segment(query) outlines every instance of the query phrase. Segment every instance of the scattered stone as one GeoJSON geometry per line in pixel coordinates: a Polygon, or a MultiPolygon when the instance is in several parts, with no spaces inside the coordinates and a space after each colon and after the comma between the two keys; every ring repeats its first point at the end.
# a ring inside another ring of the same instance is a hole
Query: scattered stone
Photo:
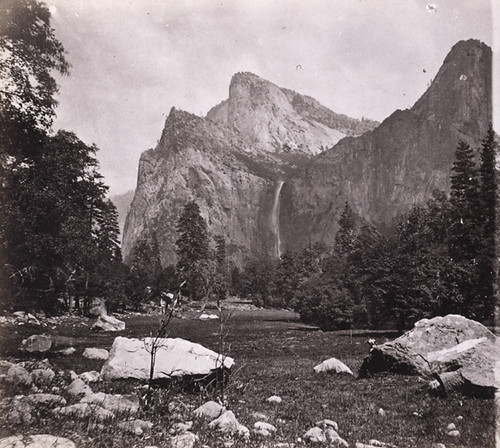
{"type": "Polygon", "coordinates": [[[190,432],[186,432],[173,437],[170,441],[171,447],[174,448],[193,448],[198,438],[196,435],[190,432]]]}
{"type": "Polygon", "coordinates": [[[36,325],[40,325],[40,323],[38,319],[33,315],[22,311],[18,311],[13,313],[13,315],[18,322],[27,323],[36,325]]]}
{"type": "Polygon", "coordinates": [[[461,421],[465,418],[464,417],[460,415],[457,417],[457,421],[461,421]]]}
{"type": "Polygon", "coordinates": [[[245,437],[249,437],[249,429],[238,422],[233,412],[231,411],[226,411],[218,418],[209,423],[209,427],[216,429],[221,432],[226,434],[237,435],[245,437]]]}
{"type": "Polygon", "coordinates": [[[30,424],[32,421],[32,408],[25,398],[27,398],[24,395],[19,396],[11,397],[3,399],[0,404],[0,408],[2,409],[2,415],[9,424],[14,425],[21,425],[30,424]]]}
{"type": "Polygon", "coordinates": [[[151,430],[153,427],[153,423],[146,421],[138,419],[133,419],[135,420],[130,420],[123,422],[118,423],[118,427],[129,432],[137,435],[141,435],[147,430],[151,430]]]}
{"type": "MultiPolygon", "coordinates": [[[[189,376],[207,375],[223,367],[230,369],[235,361],[229,357],[223,357],[215,352],[195,343],[182,339],[165,338],[157,341],[157,347],[154,379],[189,376]]],[[[106,380],[120,379],[124,378],[149,379],[151,356],[147,348],[152,346],[154,338],[137,339],[133,338],[117,337],[114,341],[109,358],[105,363],[101,371],[101,376],[106,380]]]]}
{"type": "Polygon", "coordinates": [[[77,350],[73,347],[69,347],[57,351],[58,354],[60,354],[64,356],[69,356],[75,353],[76,351],[77,350]]]}
{"type": "Polygon", "coordinates": [[[199,418],[205,418],[209,420],[212,420],[217,418],[225,412],[226,408],[214,401],[209,401],[196,409],[194,412],[194,415],[199,418]]]}
{"type": "Polygon", "coordinates": [[[106,360],[109,358],[109,354],[108,350],[104,349],[96,348],[86,348],[83,353],[83,357],[90,359],[102,360],[106,360]]]}
{"type": "Polygon", "coordinates": [[[326,429],[330,427],[334,429],[336,431],[338,431],[338,425],[335,421],[326,419],[320,421],[315,423],[315,426],[319,427],[323,429],[326,429]]]}
{"type": "Polygon", "coordinates": [[[62,448],[76,448],[76,446],[70,439],[43,434],[44,435],[34,435],[28,436],[18,435],[0,439],[0,448],[55,448],[53,447],[62,448]]]}
{"type": "Polygon", "coordinates": [[[448,431],[452,431],[457,429],[456,425],[453,423],[451,423],[447,426],[446,430],[448,431]]]}
{"type": "Polygon", "coordinates": [[[199,316],[199,320],[212,320],[219,319],[219,316],[218,316],[214,314],[208,314],[204,313],[199,316]]]}
{"type": "Polygon", "coordinates": [[[330,445],[347,447],[349,446],[346,440],[343,439],[332,427],[328,428],[324,431],[325,438],[327,443],[331,444],[330,445]]]}
{"type": "Polygon", "coordinates": [[[254,424],[254,426],[253,433],[260,436],[267,437],[271,436],[273,434],[272,433],[276,432],[276,428],[272,425],[268,423],[259,421],[254,424]]]}
{"type": "Polygon", "coordinates": [[[20,350],[29,352],[30,353],[42,353],[46,352],[51,349],[52,344],[52,340],[50,336],[44,335],[33,335],[28,338],[23,340],[20,347],[20,350]]]}
{"type": "Polygon", "coordinates": [[[114,317],[106,315],[100,315],[95,323],[91,327],[91,329],[96,330],[108,331],[112,332],[121,331],[125,330],[125,322],[122,321],[114,317]]]}
{"type": "Polygon", "coordinates": [[[36,394],[33,394],[26,397],[26,401],[33,406],[42,405],[50,407],[62,406],[66,406],[67,402],[62,396],[54,394],[40,393],[36,394]]]}
{"type": "Polygon", "coordinates": [[[170,434],[175,435],[181,434],[187,432],[191,429],[193,425],[193,421],[190,421],[185,423],[181,423],[181,422],[173,424],[169,431],[170,434]]]}
{"type": "Polygon", "coordinates": [[[453,437],[456,438],[460,437],[461,434],[460,433],[458,430],[451,430],[453,431],[448,431],[447,434],[449,437],[453,437]]]}
{"type": "Polygon", "coordinates": [[[448,315],[418,321],[413,329],[395,340],[379,345],[375,345],[371,348],[369,356],[364,360],[360,370],[360,376],[368,376],[373,373],[388,371],[399,373],[428,376],[435,375],[443,375],[445,388],[456,390],[468,395],[480,397],[494,397],[495,388],[494,369],[494,360],[500,358],[500,344],[496,344],[498,338],[482,324],[459,315],[448,315]]]}
{"type": "Polygon", "coordinates": [[[266,421],[270,419],[269,418],[266,414],[259,412],[255,412],[251,414],[253,415],[252,416],[255,420],[267,422],[266,421]]]}
{"type": "Polygon", "coordinates": [[[32,371],[31,376],[34,384],[39,387],[48,386],[52,383],[55,377],[55,372],[50,368],[40,368],[32,371]]]}
{"type": "Polygon", "coordinates": [[[28,370],[23,367],[15,364],[11,367],[10,367],[7,373],[6,380],[8,382],[15,386],[30,386],[32,383],[32,377],[28,370]]]}
{"type": "Polygon", "coordinates": [[[335,358],[330,358],[315,366],[314,369],[315,373],[320,373],[324,372],[342,374],[340,373],[345,373],[350,375],[354,375],[353,374],[349,367],[339,360],[335,358]]]}
{"type": "Polygon", "coordinates": [[[275,403],[278,404],[282,402],[282,401],[281,397],[274,395],[267,399],[267,401],[271,403],[275,403]]]}
{"type": "Polygon", "coordinates": [[[81,399],[80,403],[86,403],[100,406],[109,411],[116,413],[123,413],[136,414],[139,409],[139,400],[137,396],[131,395],[109,394],[101,392],[88,395],[81,399]]]}
{"type": "Polygon", "coordinates": [[[72,381],[65,391],[67,395],[73,398],[80,398],[89,395],[93,393],[92,389],[87,385],[78,377],[72,381]]]}
{"type": "Polygon", "coordinates": [[[56,414],[74,418],[92,418],[98,421],[112,420],[115,416],[112,412],[97,405],[86,403],[79,403],[68,406],[55,408],[53,411],[56,414]]]}
{"type": "Polygon", "coordinates": [[[378,413],[379,416],[384,417],[386,414],[384,409],[383,408],[379,408],[377,413],[378,413]]]}
{"type": "Polygon", "coordinates": [[[325,443],[326,441],[326,437],[323,430],[318,427],[314,427],[310,429],[303,435],[303,439],[312,443],[325,443]]]}
{"type": "Polygon", "coordinates": [[[79,375],[79,378],[86,383],[91,383],[100,381],[100,373],[96,371],[87,371],[79,375]]]}

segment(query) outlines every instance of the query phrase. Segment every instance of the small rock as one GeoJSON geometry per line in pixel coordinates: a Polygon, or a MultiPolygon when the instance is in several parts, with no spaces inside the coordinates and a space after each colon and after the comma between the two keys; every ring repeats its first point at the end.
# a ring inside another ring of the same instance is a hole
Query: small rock
{"type": "Polygon", "coordinates": [[[174,437],[170,440],[171,446],[173,448],[193,448],[198,438],[196,435],[190,432],[185,432],[174,437]]]}
{"type": "Polygon", "coordinates": [[[141,434],[146,430],[149,430],[153,428],[153,423],[146,421],[138,419],[133,419],[135,420],[130,420],[123,422],[118,423],[118,427],[131,433],[141,435],[137,432],[141,432],[141,434]]]}
{"type": "Polygon", "coordinates": [[[95,323],[90,328],[94,330],[111,331],[123,331],[125,328],[125,322],[111,316],[105,315],[100,315],[95,323]]]}
{"type": "Polygon", "coordinates": [[[342,362],[335,358],[330,358],[315,366],[313,370],[317,373],[327,372],[330,373],[339,373],[337,374],[345,373],[353,376],[353,373],[349,367],[348,367],[342,362]]]}
{"type": "Polygon", "coordinates": [[[70,439],[44,434],[42,435],[34,435],[28,436],[18,435],[5,438],[0,440],[0,448],[55,448],[53,447],[62,448],[76,448],[76,446],[70,439]]]}
{"type": "Polygon", "coordinates": [[[384,417],[386,414],[383,408],[379,408],[378,411],[378,415],[382,417],[384,417]]]}
{"type": "Polygon", "coordinates": [[[303,435],[303,439],[312,443],[325,443],[326,441],[326,437],[322,429],[318,427],[314,427],[310,429],[303,435]]]}
{"type": "Polygon", "coordinates": [[[460,415],[457,417],[457,421],[461,421],[465,418],[464,417],[460,415]]]}
{"type": "Polygon", "coordinates": [[[67,403],[65,399],[59,395],[51,394],[40,393],[38,394],[33,394],[26,397],[26,401],[31,405],[36,406],[36,405],[55,406],[65,406],[67,403]]]}
{"type": "Polygon", "coordinates": [[[69,356],[75,353],[76,351],[77,350],[73,347],[69,347],[57,351],[58,354],[60,354],[64,356],[69,356]]]}
{"type": "Polygon", "coordinates": [[[456,425],[453,423],[451,423],[447,426],[446,430],[448,431],[452,431],[457,429],[456,425]]]}
{"type": "Polygon", "coordinates": [[[23,340],[20,348],[22,351],[26,351],[30,353],[42,353],[47,352],[51,348],[52,344],[52,340],[49,336],[45,335],[33,335],[28,338],[23,340]]]}
{"type": "Polygon", "coordinates": [[[189,422],[183,423],[176,423],[170,428],[169,433],[175,435],[181,434],[187,432],[192,428],[194,422],[190,421],[189,422]]]}
{"type": "Polygon", "coordinates": [[[332,445],[339,446],[347,447],[349,446],[346,440],[345,440],[339,436],[339,435],[333,428],[329,427],[324,432],[325,438],[328,443],[332,445]]]}
{"type": "Polygon", "coordinates": [[[234,435],[234,434],[245,437],[249,437],[249,429],[238,422],[233,412],[231,411],[226,411],[218,418],[209,423],[209,427],[216,429],[223,433],[234,435]]]}
{"type": "Polygon", "coordinates": [[[267,399],[267,401],[271,403],[275,403],[278,404],[282,402],[282,401],[281,397],[274,395],[267,399]]]}
{"type": "Polygon", "coordinates": [[[460,437],[461,434],[460,433],[458,430],[453,430],[448,432],[447,431],[447,435],[451,437],[457,438],[460,437]]]}
{"type": "Polygon", "coordinates": [[[223,406],[218,403],[214,401],[209,401],[198,408],[194,411],[194,415],[199,418],[205,418],[211,420],[215,419],[222,415],[226,410],[223,406]]]}
{"type": "Polygon", "coordinates": [[[253,414],[252,412],[252,417],[256,420],[261,421],[265,421],[269,420],[269,418],[266,414],[259,412],[254,412],[253,414]]]}
{"type": "Polygon", "coordinates": [[[200,315],[198,319],[201,320],[212,320],[219,319],[219,316],[218,316],[214,314],[206,314],[204,313],[200,315]]]}
{"type": "Polygon", "coordinates": [[[31,372],[32,379],[35,384],[40,387],[41,386],[49,386],[52,382],[53,381],[55,376],[55,372],[51,369],[49,368],[46,368],[42,369],[36,369],[31,372]]]}
{"type": "Polygon", "coordinates": [[[64,407],[56,408],[52,411],[56,414],[76,418],[92,418],[98,421],[104,421],[113,419],[115,417],[112,412],[101,407],[97,405],[91,405],[88,403],[79,403],[64,407]]]}
{"type": "Polygon", "coordinates": [[[72,381],[65,391],[70,397],[75,398],[80,398],[84,396],[91,395],[93,392],[91,388],[87,385],[78,377],[72,381]]]}
{"type": "Polygon", "coordinates": [[[254,424],[254,429],[261,430],[259,429],[263,429],[269,432],[276,432],[276,428],[272,425],[266,422],[259,421],[254,424]]]}
{"type": "Polygon", "coordinates": [[[30,373],[23,367],[16,364],[9,368],[7,374],[6,381],[16,386],[30,386],[32,383],[32,377],[30,373]]]}
{"type": "Polygon", "coordinates": [[[79,375],[79,378],[86,383],[91,383],[96,382],[100,380],[100,373],[96,371],[87,371],[79,375]]]}
{"type": "Polygon", "coordinates": [[[104,349],[96,348],[86,348],[83,353],[83,357],[90,359],[102,360],[106,360],[109,358],[109,354],[108,350],[104,349]]]}
{"type": "Polygon", "coordinates": [[[109,411],[116,413],[121,413],[125,412],[131,414],[136,414],[139,409],[139,400],[137,396],[131,395],[109,394],[100,392],[87,395],[81,399],[81,403],[88,403],[94,405],[98,405],[109,411]]]}

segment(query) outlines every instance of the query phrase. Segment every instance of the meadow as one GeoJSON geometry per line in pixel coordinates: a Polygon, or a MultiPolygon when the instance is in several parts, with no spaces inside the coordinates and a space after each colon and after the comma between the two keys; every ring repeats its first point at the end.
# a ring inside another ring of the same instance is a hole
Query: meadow
{"type": "MultiPolygon", "coordinates": [[[[259,412],[267,415],[277,431],[271,438],[229,439],[207,428],[206,422],[195,421],[192,431],[200,437],[196,446],[275,446],[280,442],[301,446],[303,434],[319,420],[328,419],[336,421],[339,427],[338,434],[352,446],[357,442],[367,443],[372,438],[400,448],[425,448],[441,442],[447,447],[494,448],[495,405],[493,401],[455,395],[443,397],[430,394],[427,381],[417,377],[387,374],[361,379],[357,377],[357,372],[369,350],[368,339],[373,337],[378,344],[396,337],[395,333],[359,331],[324,332],[300,322],[296,314],[286,310],[269,310],[237,305],[232,311],[222,339],[220,320],[199,321],[199,310],[187,307],[169,325],[169,336],[184,338],[233,357],[236,361],[224,391],[224,404],[234,412],[240,423],[251,429],[256,420],[253,414],[259,412]],[[335,357],[351,368],[355,375],[316,374],[312,367],[331,357],[335,357]],[[446,427],[454,422],[461,434],[458,439],[447,436],[446,427]],[[269,403],[266,398],[276,394],[283,399],[280,404],[269,403]]],[[[42,412],[28,425],[13,425],[1,420],[0,435],[4,437],[16,434],[50,434],[68,437],[80,447],[168,447],[170,426],[175,422],[193,420],[192,410],[210,399],[221,400],[220,390],[186,390],[176,384],[154,388],[146,403],[143,399],[145,392],[144,384],[133,380],[93,383],[91,388],[96,392],[136,394],[141,397],[141,409],[137,417],[152,422],[154,428],[139,436],[119,429],[111,421],[103,427],[90,419],[76,420],[57,418],[52,414],[42,412]]],[[[52,355],[47,358],[55,371],[74,371],[78,374],[91,370],[100,370],[104,361],[85,359],[81,354],[87,346],[110,349],[115,336],[142,337],[154,334],[160,319],[160,315],[135,313],[117,316],[126,322],[126,329],[119,333],[98,333],[90,330],[91,320],[83,317],[69,316],[54,319],[41,331],[40,327],[5,323],[0,326],[0,354],[2,359],[17,361],[28,358],[18,350],[21,340],[31,334],[45,332],[76,347],[76,352],[70,356],[52,355]]],[[[2,398],[20,392],[12,390],[2,382],[2,398]]]]}

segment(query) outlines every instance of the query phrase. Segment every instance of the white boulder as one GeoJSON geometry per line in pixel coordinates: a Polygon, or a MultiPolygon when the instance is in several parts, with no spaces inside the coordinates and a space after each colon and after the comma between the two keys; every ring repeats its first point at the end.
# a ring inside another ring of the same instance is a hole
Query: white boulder
{"type": "Polygon", "coordinates": [[[92,326],[91,329],[95,330],[110,331],[123,331],[125,328],[125,322],[122,321],[114,317],[107,315],[100,315],[97,320],[92,326]]]}
{"type": "Polygon", "coordinates": [[[199,418],[204,418],[212,420],[217,418],[226,411],[226,408],[214,401],[210,401],[205,403],[194,411],[194,415],[199,418]]]}
{"type": "Polygon", "coordinates": [[[83,357],[90,359],[104,360],[108,359],[109,355],[109,354],[108,350],[99,348],[86,348],[83,353],[83,357]]]}
{"type": "Polygon", "coordinates": [[[232,411],[226,411],[218,418],[209,423],[209,427],[217,430],[225,434],[236,435],[244,437],[249,437],[249,429],[245,426],[240,424],[232,411]]]}
{"type": "Polygon", "coordinates": [[[1,439],[0,442],[0,448],[55,448],[53,447],[62,448],[76,448],[76,445],[69,439],[44,434],[42,435],[30,435],[32,436],[17,435],[1,439]]]}
{"type": "MultiPolygon", "coordinates": [[[[182,339],[163,338],[157,341],[157,347],[155,367],[153,379],[158,379],[175,377],[205,375],[223,367],[230,369],[235,361],[229,357],[223,357],[215,352],[195,343],[182,339]]],[[[151,356],[150,350],[155,340],[151,338],[142,339],[118,337],[114,340],[109,359],[105,363],[101,371],[101,377],[106,380],[120,379],[124,378],[149,379],[151,356]]]]}
{"type": "Polygon", "coordinates": [[[50,336],[39,334],[41,335],[33,335],[26,339],[22,341],[20,349],[27,352],[34,353],[41,353],[46,352],[51,349],[52,344],[52,340],[50,336]]]}
{"type": "Polygon", "coordinates": [[[314,367],[314,371],[317,373],[322,373],[324,372],[342,374],[340,373],[345,373],[353,376],[353,373],[348,366],[346,366],[343,362],[333,357],[326,360],[319,364],[314,367]]]}

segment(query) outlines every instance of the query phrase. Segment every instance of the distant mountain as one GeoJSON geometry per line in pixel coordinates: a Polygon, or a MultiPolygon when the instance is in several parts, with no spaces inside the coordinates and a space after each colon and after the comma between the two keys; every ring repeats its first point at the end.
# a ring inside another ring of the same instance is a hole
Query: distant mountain
{"type": "Polygon", "coordinates": [[[123,231],[125,223],[126,217],[130,208],[134,195],[134,190],[130,190],[125,193],[113,196],[111,200],[117,209],[118,215],[118,222],[121,236],[123,235],[123,231]]]}
{"type": "Polygon", "coordinates": [[[314,99],[277,86],[250,73],[238,73],[232,78],[227,99],[209,111],[206,117],[199,117],[174,109],[170,111],[158,146],[141,154],[137,189],[125,225],[122,250],[126,259],[136,241],[156,231],[165,265],[175,262],[175,225],[184,204],[192,198],[198,202],[212,235],[221,234],[226,237],[229,255],[240,266],[245,258],[264,253],[276,255],[285,248],[297,249],[309,241],[333,242],[336,231],[338,218],[347,199],[362,217],[382,229],[392,226],[397,218],[414,204],[430,198],[434,189],[449,190],[449,177],[455,149],[460,138],[476,145],[484,135],[491,118],[491,49],[477,40],[457,43],[446,58],[431,86],[411,109],[394,113],[381,124],[368,120],[356,120],[329,110],[314,99]]]}

